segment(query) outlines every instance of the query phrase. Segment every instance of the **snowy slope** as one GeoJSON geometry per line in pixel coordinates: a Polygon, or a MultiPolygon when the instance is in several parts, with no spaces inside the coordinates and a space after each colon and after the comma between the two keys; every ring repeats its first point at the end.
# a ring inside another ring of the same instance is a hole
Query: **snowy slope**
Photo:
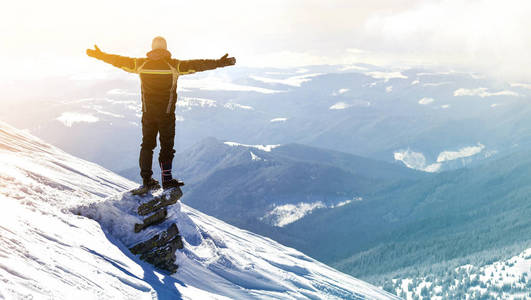
{"type": "Polygon", "coordinates": [[[0,199],[2,206],[0,213],[0,299],[19,299],[24,298],[47,299],[149,299],[300,298],[386,299],[394,297],[382,290],[332,269],[290,248],[285,247],[271,240],[236,228],[183,205],[176,205],[171,209],[169,219],[178,224],[186,248],[177,254],[178,272],[172,276],[154,269],[131,254],[127,249],[128,244],[141,237],[132,235],[127,226],[136,217],[127,213],[132,200],[124,191],[132,187],[133,183],[94,164],[78,159],[63,152],[5,124],[0,122],[0,199]],[[72,213],[82,211],[100,222],[72,213]]]}
{"type": "Polygon", "coordinates": [[[505,260],[498,261],[482,266],[476,266],[471,264],[463,265],[452,270],[444,276],[439,276],[435,278],[420,277],[414,278],[404,278],[400,280],[393,280],[393,289],[395,289],[397,294],[402,295],[404,299],[414,299],[415,296],[420,297],[424,294],[435,300],[463,298],[467,296],[482,299],[529,299],[531,296],[531,247],[518,254],[505,260]]]}

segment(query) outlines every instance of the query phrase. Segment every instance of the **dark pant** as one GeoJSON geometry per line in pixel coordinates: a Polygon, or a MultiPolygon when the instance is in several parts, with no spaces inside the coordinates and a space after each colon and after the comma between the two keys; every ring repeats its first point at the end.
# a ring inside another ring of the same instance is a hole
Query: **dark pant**
{"type": "Polygon", "coordinates": [[[165,111],[155,110],[149,110],[143,113],[142,118],[142,129],[143,137],[141,147],[139,162],[142,178],[147,178],[151,177],[153,173],[152,170],[153,150],[156,146],[157,142],[156,143],[157,134],[161,133],[159,137],[160,143],[159,163],[172,161],[175,153],[174,147],[175,125],[175,114],[172,112],[166,115],[165,111]]]}

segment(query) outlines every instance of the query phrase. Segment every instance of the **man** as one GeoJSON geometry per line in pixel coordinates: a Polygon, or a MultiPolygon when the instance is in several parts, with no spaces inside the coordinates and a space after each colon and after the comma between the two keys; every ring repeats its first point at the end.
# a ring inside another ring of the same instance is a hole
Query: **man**
{"type": "Polygon", "coordinates": [[[159,163],[162,174],[162,188],[167,189],[181,185],[183,183],[172,178],[172,161],[174,156],[175,116],[175,106],[177,98],[177,80],[179,76],[226,66],[234,65],[236,60],[226,54],[219,59],[180,60],[171,58],[171,54],[167,49],[166,39],[160,37],[155,37],[152,42],[152,51],[147,53],[147,58],[133,58],[104,53],[95,44],[95,49],[86,49],[87,56],[96,58],[128,72],[139,74],[141,79],[142,119],[142,141],[139,162],[143,183],[138,192],[143,193],[160,187],[158,181],[152,178],[152,168],[153,150],[156,146],[156,138],[158,133],[161,147],[159,155],[159,163]]]}

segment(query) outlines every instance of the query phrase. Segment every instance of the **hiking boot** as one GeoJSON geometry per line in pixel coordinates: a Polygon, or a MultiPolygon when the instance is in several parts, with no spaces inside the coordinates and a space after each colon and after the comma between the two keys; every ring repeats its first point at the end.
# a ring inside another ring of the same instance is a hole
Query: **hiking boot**
{"type": "Polygon", "coordinates": [[[162,184],[163,189],[165,190],[177,187],[183,186],[185,184],[181,181],[179,181],[175,179],[170,179],[172,180],[163,181],[162,184]]]}
{"type": "Polygon", "coordinates": [[[160,185],[158,181],[151,177],[148,179],[143,179],[143,187],[147,188],[148,190],[152,190],[159,189],[160,187],[160,185]]]}
{"type": "Polygon", "coordinates": [[[132,194],[135,195],[143,195],[147,193],[152,190],[155,190],[160,188],[160,185],[158,181],[150,177],[149,179],[143,179],[143,185],[138,188],[131,191],[132,194]]]}

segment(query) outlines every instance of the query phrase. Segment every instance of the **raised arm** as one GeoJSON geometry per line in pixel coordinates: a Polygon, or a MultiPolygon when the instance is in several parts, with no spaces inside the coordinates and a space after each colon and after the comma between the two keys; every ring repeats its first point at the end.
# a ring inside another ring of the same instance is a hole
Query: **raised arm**
{"type": "Polygon", "coordinates": [[[228,54],[225,55],[219,59],[207,59],[185,60],[175,60],[174,62],[180,74],[189,74],[209,70],[215,69],[220,67],[224,67],[233,65],[236,63],[236,59],[233,57],[228,57],[228,54]]]}
{"type": "Polygon", "coordinates": [[[96,45],[94,45],[95,49],[86,49],[86,53],[88,56],[96,58],[105,62],[111,64],[116,67],[120,68],[128,72],[132,72],[134,73],[137,67],[137,59],[113,54],[109,54],[101,51],[96,45]]]}

